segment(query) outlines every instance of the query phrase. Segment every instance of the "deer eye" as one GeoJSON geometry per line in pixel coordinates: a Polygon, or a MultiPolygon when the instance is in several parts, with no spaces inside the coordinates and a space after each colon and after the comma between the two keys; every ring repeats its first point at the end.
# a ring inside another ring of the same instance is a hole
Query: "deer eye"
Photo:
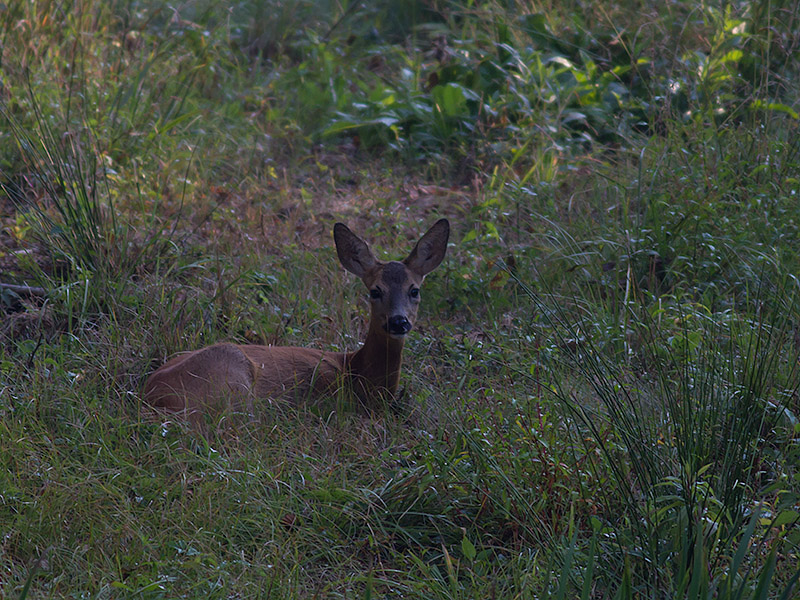
{"type": "Polygon", "coordinates": [[[412,298],[418,298],[419,296],[419,292],[420,292],[419,288],[413,288],[409,290],[409,296],[412,298]]]}
{"type": "Polygon", "coordinates": [[[376,300],[381,299],[383,295],[383,293],[379,288],[375,288],[370,290],[370,298],[376,300]]]}

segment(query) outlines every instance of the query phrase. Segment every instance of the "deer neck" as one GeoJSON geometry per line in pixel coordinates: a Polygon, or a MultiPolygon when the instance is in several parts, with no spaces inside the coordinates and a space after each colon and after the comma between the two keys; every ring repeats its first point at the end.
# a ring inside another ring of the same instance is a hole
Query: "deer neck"
{"type": "Polygon", "coordinates": [[[380,325],[372,321],[364,343],[359,350],[348,355],[348,369],[353,378],[356,392],[364,401],[369,402],[376,393],[380,397],[385,397],[388,392],[390,398],[395,396],[397,391],[402,360],[402,355],[404,340],[391,337],[381,330],[380,325]]]}

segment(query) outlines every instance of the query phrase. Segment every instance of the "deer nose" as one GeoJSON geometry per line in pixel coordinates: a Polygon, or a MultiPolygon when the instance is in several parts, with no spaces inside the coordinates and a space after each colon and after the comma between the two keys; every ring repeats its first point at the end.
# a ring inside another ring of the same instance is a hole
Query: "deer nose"
{"type": "Polygon", "coordinates": [[[396,315],[388,318],[387,328],[387,332],[394,335],[404,335],[410,331],[412,327],[411,324],[405,315],[396,315]]]}

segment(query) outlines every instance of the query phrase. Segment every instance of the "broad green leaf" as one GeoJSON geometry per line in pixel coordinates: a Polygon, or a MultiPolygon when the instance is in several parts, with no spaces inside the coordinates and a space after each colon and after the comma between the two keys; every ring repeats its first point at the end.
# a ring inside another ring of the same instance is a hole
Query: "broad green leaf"
{"type": "Polygon", "coordinates": [[[468,112],[466,104],[467,99],[464,87],[456,83],[451,82],[443,85],[437,85],[432,90],[432,94],[435,102],[442,114],[448,117],[454,117],[464,115],[468,112]]]}
{"type": "Polygon", "coordinates": [[[465,535],[462,540],[461,546],[463,555],[470,561],[474,560],[477,553],[475,547],[469,539],[465,535]]]}

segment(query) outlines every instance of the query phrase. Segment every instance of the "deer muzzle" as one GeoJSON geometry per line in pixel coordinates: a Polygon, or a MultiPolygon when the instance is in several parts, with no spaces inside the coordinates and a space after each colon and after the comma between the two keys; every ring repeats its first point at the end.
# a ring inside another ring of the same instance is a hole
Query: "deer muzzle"
{"type": "Polygon", "coordinates": [[[402,336],[408,333],[412,329],[412,325],[405,315],[395,315],[389,318],[384,328],[390,335],[402,336]]]}

